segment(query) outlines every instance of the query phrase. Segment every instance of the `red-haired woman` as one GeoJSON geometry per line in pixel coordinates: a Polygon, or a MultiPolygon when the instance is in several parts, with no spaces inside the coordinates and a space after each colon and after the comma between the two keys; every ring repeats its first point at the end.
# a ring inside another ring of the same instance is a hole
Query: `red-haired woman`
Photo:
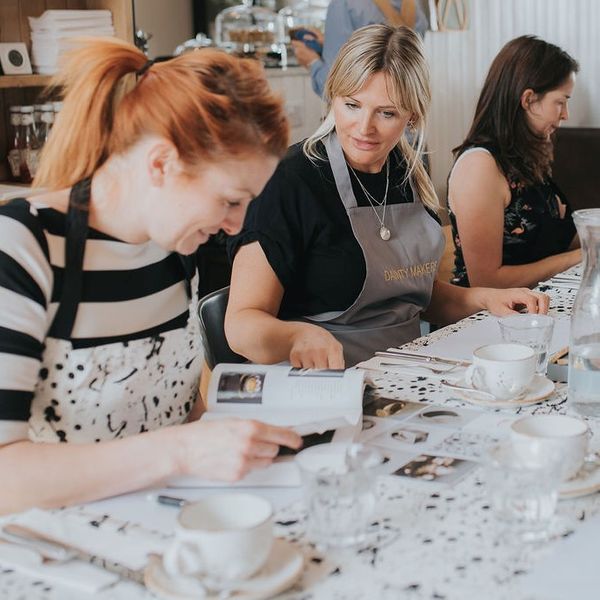
{"type": "Polygon", "coordinates": [[[280,99],[272,94],[259,65],[207,49],[155,65],[133,46],[119,41],[97,40],[75,50],[56,81],[65,91],[64,106],[43,153],[35,185],[47,190],[31,200],[18,199],[0,208],[0,471],[2,475],[1,513],[87,501],[160,483],[172,475],[189,474],[231,480],[241,477],[247,470],[268,464],[281,444],[297,448],[301,439],[289,430],[241,420],[186,423],[196,400],[202,357],[195,313],[196,269],[190,255],[219,228],[232,235],[240,229],[248,203],[261,191],[288,145],[288,127],[280,99]],[[136,73],[137,82],[127,88],[136,73]]]}
{"type": "Polygon", "coordinates": [[[551,178],[553,151],[552,134],[568,116],[568,102],[574,87],[578,63],[560,48],[532,36],[521,36],[506,44],[493,61],[480,95],[471,129],[462,144],[454,149],[456,161],[450,175],[448,200],[456,250],[453,283],[464,286],[485,286],[503,288],[517,286],[532,286],[578,263],[581,255],[568,202],[551,178]]]}

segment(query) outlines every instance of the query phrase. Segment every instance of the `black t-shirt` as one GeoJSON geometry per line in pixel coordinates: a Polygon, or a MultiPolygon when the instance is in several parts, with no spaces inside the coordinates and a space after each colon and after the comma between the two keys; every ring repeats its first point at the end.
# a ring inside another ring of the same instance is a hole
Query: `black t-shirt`
{"type": "MultiPolygon", "coordinates": [[[[316,165],[304,155],[301,143],[291,147],[261,194],[250,204],[242,232],[228,240],[228,250],[231,261],[240,246],[258,241],[284,289],[279,317],[288,319],[330,311],[343,311],[352,304],[362,289],[366,271],[362,250],[353,234],[350,221],[337,190],[329,161],[319,161],[316,165]]],[[[405,181],[406,167],[398,152],[394,151],[391,156],[388,204],[413,202],[413,195],[409,184],[405,181]]],[[[362,183],[376,200],[381,201],[385,195],[386,171],[385,166],[379,174],[356,172],[362,183]]],[[[358,206],[371,206],[354,175],[350,175],[358,206]]],[[[372,214],[374,232],[379,229],[378,217],[372,214]]],[[[383,208],[377,207],[380,217],[383,208]]],[[[323,146],[320,152],[325,155],[323,146]]]]}

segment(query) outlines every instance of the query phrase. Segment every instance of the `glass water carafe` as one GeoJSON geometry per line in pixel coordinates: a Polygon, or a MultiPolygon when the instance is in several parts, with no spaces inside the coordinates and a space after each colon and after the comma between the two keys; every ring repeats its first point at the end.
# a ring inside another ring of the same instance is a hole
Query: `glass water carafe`
{"type": "Polygon", "coordinates": [[[569,352],[568,401],[571,407],[582,415],[593,417],[600,417],[600,209],[585,209],[574,212],[574,220],[581,243],[583,258],[583,275],[573,308],[571,320],[571,328],[569,352]]]}

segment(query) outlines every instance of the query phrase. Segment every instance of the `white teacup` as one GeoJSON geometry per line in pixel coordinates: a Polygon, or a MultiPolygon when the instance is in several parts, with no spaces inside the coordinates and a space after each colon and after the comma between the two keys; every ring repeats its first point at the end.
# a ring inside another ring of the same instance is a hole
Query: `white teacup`
{"type": "Polygon", "coordinates": [[[512,400],[525,395],[535,374],[536,362],[536,353],[530,348],[521,344],[503,343],[498,343],[479,347],[473,353],[473,360],[465,374],[465,379],[468,385],[476,389],[491,393],[499,400],[512,400]]]}
{"type": "Polygon", "coordinates": [[[511,426],[511,437],[515,451],[527,464],[535,465],[544,461],[548,455],[553,454],[559,457],[559,462],[563,480],[567,480],[576,475],[583,465],[588,449],[590,431],[586,423],[580,419],[564,415],[533,415],[516,420],[511,426]]]}
{"type": "Polygon", "coordinates": [[[163,555],[163,565],[166,572],[172,577],[189,576],[200,578],[207,577],[216,582],[233,582],[247,579],[256,573],[265,565],[270,553],[273,539],[272,506],[267,500],[253,494],[232,492],[209,496],[199,501],[185,505],[178,515],[175,531],[175,539],[163,555]]]}

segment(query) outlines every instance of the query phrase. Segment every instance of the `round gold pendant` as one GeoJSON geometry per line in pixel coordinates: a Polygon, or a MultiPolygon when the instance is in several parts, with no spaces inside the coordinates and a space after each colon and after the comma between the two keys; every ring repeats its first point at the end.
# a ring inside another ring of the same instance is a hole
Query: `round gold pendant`
{"type": "Polygon", "coordinates": [[[386,226],[382,225],[379,230],[380,236],[382,240],[387,241],[389,240],[391,236],[391,232],[390,231],[386,226]]]}

